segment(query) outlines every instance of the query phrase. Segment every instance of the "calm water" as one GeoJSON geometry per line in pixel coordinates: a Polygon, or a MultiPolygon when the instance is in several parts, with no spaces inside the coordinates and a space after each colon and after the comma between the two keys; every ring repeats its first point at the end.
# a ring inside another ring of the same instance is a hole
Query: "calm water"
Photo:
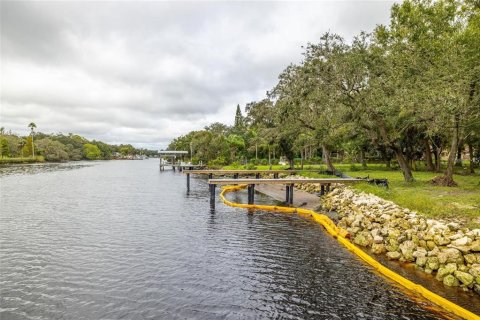
{"type": "MultiPolygon", "coordinates": [[[[263,212],[248,214],[245,210],[227,207],[217,201],[214,211],[210,206],[206,183],[200,179],[192,180],[192,193],[186,194],[185,177],[178,173],[158,171],[158,160],[120,161],[55,165],[24,166],[3,169],[1,181],[0,252],[0,319],[251,319],[256,318],[311,319],[437,319],[443,316],[430,310],[426,302],[415,302],[340,246],[317,225],[292,216],[263,212]]],[[[258,197],[259,201],[269,203],[269,199],[258,197]]]]}

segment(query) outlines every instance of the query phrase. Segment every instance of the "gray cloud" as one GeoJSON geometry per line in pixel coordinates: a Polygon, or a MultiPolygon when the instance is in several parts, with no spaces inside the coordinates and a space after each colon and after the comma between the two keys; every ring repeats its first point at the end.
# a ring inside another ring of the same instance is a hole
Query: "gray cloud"
{"type": "Polygon", "coordinates": [[[213,121],[232,122],[236,105],[264,98],[265,92],[273,87],[279,74],[287,65],[301,60],[301,46],[318,40],[321,34],[327,31],[337,32],[349,39],[362,30],[372,30],[376,24],[387,23],[392,2],[354,1],[344,2],[89,2],[42,2],[1,1],[1,125],[20,133],[27,133],[26,124],[34,120],[41,132],[73,132],[112,143],[131,143],[138,146],[165,147],[170,139],[194,129],[199,129],[213,121]]]}

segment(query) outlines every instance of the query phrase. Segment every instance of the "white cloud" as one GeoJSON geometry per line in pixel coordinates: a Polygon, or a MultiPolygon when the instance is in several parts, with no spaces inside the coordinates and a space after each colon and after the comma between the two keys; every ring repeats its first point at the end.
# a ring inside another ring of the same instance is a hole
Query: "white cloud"
{"type": "Polygon", "coordinates": [[[388,22],[390,2],[197,2],[193,3],[173,2],[9,2],[1,1],[1,125],[20,133],[27,133],[27,123],[35,121],[41,132],[72,132],[112,143],[131,143],[138,146],[165,147],[173,137],[195,129],[200,129],[214,121],[232,123],[236,106],[264,98],[266,91],[274,87],[278,74],[289,64],[301,60],[301,46],[318,40],[321,34],[327,31],[337,32],[350,39],[361,30],[371,30],[376,24],[388,22]]]}

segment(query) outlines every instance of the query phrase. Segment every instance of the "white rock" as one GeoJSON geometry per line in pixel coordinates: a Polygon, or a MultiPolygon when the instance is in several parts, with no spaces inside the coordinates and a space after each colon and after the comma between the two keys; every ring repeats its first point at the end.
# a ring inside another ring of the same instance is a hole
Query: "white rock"
{"type": "Polygon", "coordinates": [[[451,243],[454,246],[464,246],[471,243],[472,242],[471,239],[466,236],[463,237],[456,240],[451,243]]]}
{"type": "Polygon", "coordinates": [[[383,243],[384,239],[382,236],[377,236],[379,235],[375,236],[374,237],[373,239],[374,243],[378,244],[383,243]]]}

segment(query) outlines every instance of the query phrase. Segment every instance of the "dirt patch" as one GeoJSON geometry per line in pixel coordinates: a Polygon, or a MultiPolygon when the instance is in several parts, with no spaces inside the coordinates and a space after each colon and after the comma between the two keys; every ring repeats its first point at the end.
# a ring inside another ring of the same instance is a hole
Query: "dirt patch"
{"type": "Polygon", "coordinates": [[[431,180],[429,181],[434,185],[438,186],[442,186],[455,187],[459,185],[452,179],[448,178],[445,176],[437,176],[431,180]]]}

